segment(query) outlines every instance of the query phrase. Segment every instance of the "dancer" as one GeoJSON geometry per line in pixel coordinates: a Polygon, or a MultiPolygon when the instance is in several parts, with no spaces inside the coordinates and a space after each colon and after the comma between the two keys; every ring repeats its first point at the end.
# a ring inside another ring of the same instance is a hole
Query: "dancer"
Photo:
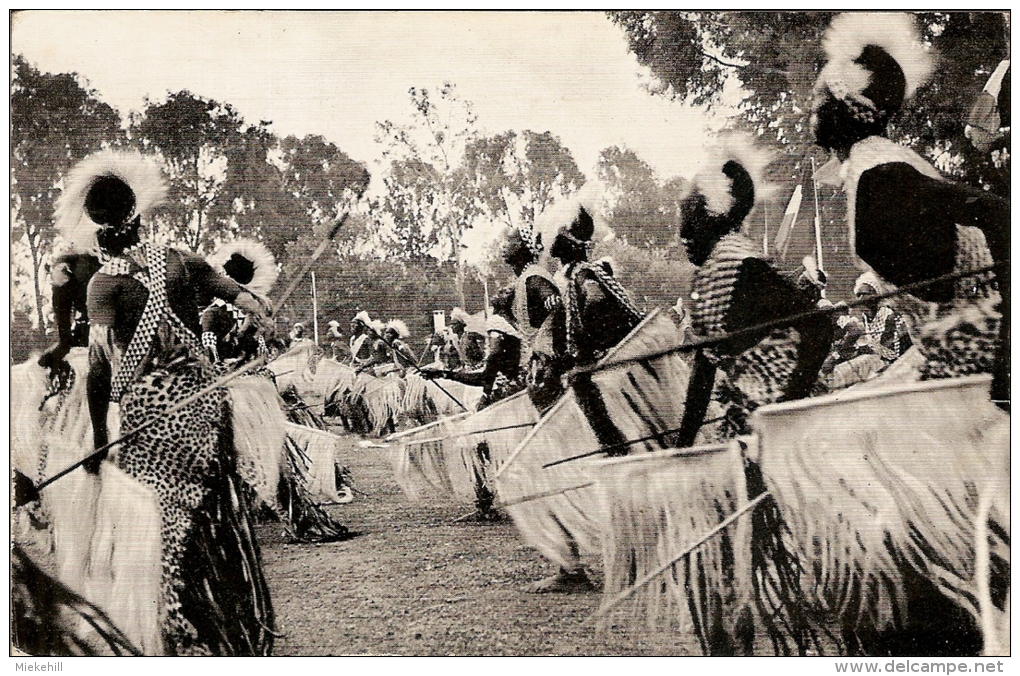
{"type": "Polygon", "coordinates": [[[476,410],[482,410],[488,406],[519,391],[524,387],[521,369],[522,335],[509,321],[510,311],[510,295],[502,292],[493,300],[493,313],[487,321],[486,328],[487,337],[485,353],[480,366],[467,370],[452,371],[445,369],[426,368],[421,371],[422,375],[429,378],[443,378],[474,386],[482,386],[483,393],[476,410]]]}
{"type": "Polygon", "coordinates": [[[566,350],[576,365],[589,365],[596,362],[625,337],[644,318],[644,313],[635,306],[627,293],[615,278],[601,265],[587,262],[593,247],[594,221],[586,209],[582,206],[570,225],[560,228],[549,253],[563,264],[566,281],[565,295],[566,299],[565,328],[566,350]]]}
{"type": "Polygon", "coordinates": [[[349,347],[353,366],[358,367],[367,362],[370,357],[371,350],[370,333],[371,335],[370,325],[372,321],[370,317],[366,311],[359,311],[351,321],[350,326],[351,335],[349,339],[349,347]]]}
{"type": "MultiPolygon", "coordinates": [[[[201,314],[202,343],[213,361],[243,361],[267,354],[266,341],[254,318],[235,305],[217,297],[201,314]]],[[[267,305],[268,294],[279,275],[275,260],[270,251],[261,243],[253,240],[239,239],[220,247],[207,261],[212,267],[236,282],[267,305]]]]}
{"type": "MultiPolygon", "coordinates": [[[[691,328],[698,338],[710,338],[815,309],[815,299],[779,273],[761,257],[760,247],[741,233],[742,223],[755,205],[756,187],[767,160],[764,154],[734,139],[710,168],[697,174],[691,195],[683,201],[681,236],[691,263],[697,266],[692,295],[691,328]]],[[[692,446],[701,427],[714,389],[726,413],[726,420],[713,430],[721,439],[749,433],[748,416],[755,408],[769,403],[798,399],[809,395],[831,344],[833,329],[830,318],[819,315],[779,329],[757,331],[696,352],[678,444],[692,446]],[[716,386],[717,370],[724,374],[716,386]]]]}
{"type": "MultiPolygon", "coordinates": [[[[107,427],[110,405],[119,405],[124,430],[137,428],[210,383],[214,376],[201,361],[199,310],[218,297],[257,317],[266,310],[257,299],[194,255],[140,241],[140,219],[161,202],[166,190],[158,164],[136,152],[103,151],[84,160],[68,174],[55,212],[58,231],[81,250],[98,250],[103,265],[89,284],[90,365],[86,384],[95,448],[103,447],[118,430],[107,427]]],[[[250,519],[250,507],[236,475],[224,390],[214,390],[178,413],[120,444],[110,463],[158,502],[162,579],[160,599],[133,599],[140,615],[161,604],[160,631],[165,654],[263,655],[271,652],[273,614],[250,519]]],[[[105,454],[94,456],[84,467],[92,474],[108,471],[105,454]]],[[[133,542],[131,546],[141,552],[145,543],[133,542]]]]}
{"type": "Polygon", "coordinates": [[[403,377],[407,367],[416,365],[417,359],[412,348],[405,342],[411,334],[407,326],[402,320],[392,320],[386,324],[381,337],[391,348],[393,363],[397,368],[397,372],[403,377]]]}
{"type": "Polygon", "coordinates": [[[916,296],[937,306],[933,319],[919,328],[919,348],[926,359],[921,378],[941,378],[992,372],[991,398],[1001,409],[1009,411],[1009,282],[1010,202],[986,192],[946,182],[935,168],[911,150],[886,137],[890,119],[929,76],[933,61],[921,46],[911,17],[899,14],[843,14],[834,19],[823,40],[828,61],[818,78],[813,118],[816,144],[835,154],[847,199],[849,244],[861,267],[871,269],[886,282],[899,286],[998,264],[995,275],[974,276],[918,290],[916,296]]]}
{"type": "MultiPolygon", "coordinates": [[[[762,175],[769,158],[748,143],[734,137],[717,157],[693,179],[692,193],[682,202],[681,238],[691,263],[697,266],[692,292],[691,327],[697,339],[712,338],[815,309],[815,298],[780,273],[761,257],[761,247],[740,232],[761,191],[762,175]]],[[[686,404],[678,438],[678,446],[693,446],[714,393],[726,416],[710,434],[720,440],[750,433],[748,415],[761,405],[808,396],[830,347],[833,330],[830,318],[820,315],[777,328],[755,331],[697,351],[687,391],[686,404]]],[[[811,629],[797,605],[773,607],[774,589],[796,590],[795,562],[782,545],[783,522],[774,503],[764,503],[752,516],[752,564],[760,615],[769,634],[778,645],[785,627],[801,650],[811,629]]],[[[754,635],[748,608],[732,607],[726,590],[708,589],[704,595],[708,617],[727,618],[723,625],[697,626],[703,644],[711,654],[751,653],[754,635]]],[[[764,483],[756,463],[745,463],[748,500],[764,491],[764,483]]],[[[697,594],[689,590],[692,605],[697,594]]]]}
{"type": "Polygon", "coordinates": [[[526,353],[526,384],[532,402],[540,412],[547,410],[563,395],[561,376],[566,370],[565,316],[561,293],[552,276],[539,262],[543,248],[541,234],[535,235],[530,227],[524,226],[507,231],[501,255],[517,277],[510,297],[513,319],[522,336],[526,353]]]}

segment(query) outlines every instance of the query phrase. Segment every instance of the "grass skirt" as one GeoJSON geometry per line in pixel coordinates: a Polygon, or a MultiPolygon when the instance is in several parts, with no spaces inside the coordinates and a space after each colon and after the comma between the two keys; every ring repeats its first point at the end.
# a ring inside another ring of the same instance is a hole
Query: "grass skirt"
{"type": "Polygon", "coordinates": [[[258,547],[251,525],[251,504],[236,472],[230,419],[225,390],[216,390],[171,416],[162,416],[162,411],[211,382],[211,376],[195,363],[176,362],[164,370],[153,371],[132,385],[120,403],[124,429],[132,429],[155,418],[159,422],[120,446],[115,462],[118,468],[158,500],[160,552],[162,568],[159,619],[166,654],[265,655],[271,651],[273,614],[258,547]]]}

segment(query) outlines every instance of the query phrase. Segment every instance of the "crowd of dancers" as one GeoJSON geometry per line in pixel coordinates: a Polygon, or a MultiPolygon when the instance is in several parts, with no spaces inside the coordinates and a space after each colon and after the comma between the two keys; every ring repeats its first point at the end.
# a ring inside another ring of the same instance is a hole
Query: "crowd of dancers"
{"type": "MultiPolygon", "coordinates": [[[[278,482],[266,478],[287,465],[280,448],[244,452],[238,427],[259,426],[236,382],[245,378],[280,385],[267,363],[302,346],[316,353],[300,323],[283,342],[270,331],[270,293],[278,271],[270,253],[257,242],[239,241],[222,247],[210,260],[143,240],[143,222],[166,192],[157,164],[136,152],[104,151],[85,160],[67,176],[55,213],[56,225],[71,249],[50,262],[59,342],[37,360],[46,373],[46,398],[85,408],[93,449],[81,466],[79,480],[96,484],[90,499],[103,506],[130,499],[135,514],[152,514],[151,547],[158,585],[103,607],[112,594],[59,573],[60,584],[102,609],[139,651],[149,654],[269,654],[274,631],[272,606],[251,521],[260,505],[280,506],[278,482]]],[[[745,234],[745,220],[762,198],[767,154],[753,144],[733,139],[696,175],[682,204],[681,239],[695,272],[690,299],[669,313],[689,375],[669,446],[682,448],[753,435],[757,409],[823,395],[863,382],[908,360],[918,381],[992,374],[987,399],[1009,417],[1009,200],[945,180],[923,157],[887,137],[889,122],[930,74],[933,60],[919,45],[909,18],[887,15],[880,31],[856,14],[835,18],[823,42],[828,61],[818,77],[812,121],[817,145],[832,154],[847,201],[847,230],[853,255],[864,272],[855,284],[853,308],[833,305],[818,294],[825,281],[809,264],[800,281],[781,272],[745,234]],[[908,294],[925,312],[900,310],[892,296],[908,294]]],[[[455,382],[481,391],[469,408],[480,412],[519,394],[541,418],[570,392],[605,456],[626,455],[633,440],[616,422],[599,373],[616,348],[648,319],[616,278],[612,261],[591,261],[596,221],[583,205],[545,243],[529,224],[505,232],[500,253],[515,277],[478,316],[455,309],[417,355],[402,320],[381,321],[359,311],[345,340],[338,321],[328,323],[328,361],[348,366],[356,376],[405,381],[455,382]],[[559,263],[555,276],[546,265],[550,257],[559,263]]],[[[945,650],[946,631],[919,617],[880,650],[945,650]]],[[[927,603],[927,615],[946,624],[961,613],[959,605],[928,579],[907,586],[908,603],[927,603]]],[[[729,629],[699,626],[707,651],[715,653],[750,649],[737,620],[729,629]]],[[[567,591],[591,586],[576,555],[534,591],[567,591]]],[[[780,546],[754,558],[756,574],[799,584],[780,546]]],[[[101,556],[101,513],[71,558],[101,556]]],[[[302,406],[258,387],[274,418],[302,406]]],[[[778,534],[784,519],[774,504],[753,526],[778,534]]],[[[788,597],[783,613],[794,634],[808,622],[788,597]]],[[[314,529],[340,536],[342,529],[322,513],[314,529]]],[[[845,645],[871,651],[856,624],[845,645]]],[[[754,458],[748,458],[747,487],[763,483],[754,458]]],[[[26,591],[23,624],[39,618],[26,591]]],[[[998,608],[1008,607],[1008,586],[992,595],[998,608]]],[[[137,582],[140,557],[121,570],[137,582]]],[[[394,433],[399,421],[391,416],[378,431],[394,433]]],[[[1000,104],[1000,120],[1008,128],[1008,103],[1000,104]]],[[[52,485],[22,502],[43,501],[52,485]]],[[[73,547],[56,536],[53,547],[73,547]]]]}

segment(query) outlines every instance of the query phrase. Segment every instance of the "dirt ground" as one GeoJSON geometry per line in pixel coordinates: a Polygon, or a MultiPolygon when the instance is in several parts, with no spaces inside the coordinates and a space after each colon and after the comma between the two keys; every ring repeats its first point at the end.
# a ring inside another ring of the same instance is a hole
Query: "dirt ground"
{"type": "MultiPolygon", "coordinates": [[[[673,630],[636,628],[623,621],[599,633],[592,618],[600,599],[599,593],[535,595],[522,591],[527,584],[552,573],[554,568],[522,541],[509,519],[495,523],[453,523],[470,509],[436,497],[410,504],[395,482],[386,449],[356,447],[357,438],[348,437],[343,458],[361,492],[351,504],[329,507],[334,517],[360,535],[348,541],[321,545],[288,544],[279,525],[260,526],[259,535],[280,633],[273,653],[279,655],[643,655],[700,655],[696,637],[673,630]]],[[[586,560],[598,580],[599,560],[586,560]]]]}

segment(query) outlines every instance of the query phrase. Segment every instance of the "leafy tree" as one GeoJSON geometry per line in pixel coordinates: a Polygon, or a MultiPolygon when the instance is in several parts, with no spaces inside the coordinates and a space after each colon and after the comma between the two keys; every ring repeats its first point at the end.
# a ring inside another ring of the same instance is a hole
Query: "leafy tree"
{"type": "Polygon", "coordinates": [[[164,223],[176,239],[195,252],[212,243],[230,225],[235,207],[233,196],[223,191],[227,181],[228,155],[233,148],[241,144],[246,127],[241,117],[232,106],[201,97],[184,90],[170,95],[163,103],[147,100],[145,109],[132,120],[132,132],[143,147],[152,147],[162,155],[170,178],[170,207],[164,211],[164,223]]]}
{"type": "Polygon", "coordinates": [[[510,130],[493,136],[471,139],[465,149],[462,172],[473,197],[492,219],[510,226],[534,223],[535,217],[557,200],[574,192],[584,185],[586,180],[568,148],[551,132],[539,133],[526,129],[520,134],[510,130]]]}
{"type": "Polygon", "coordinates": [[[472,105],[458,96],[453,85],[447,81],[437,92],[424,88],[410,87],[409,96],[413,111],[411,125],[400,125],[388,120],[377,124],[377,141],[384,146],[384,156],[390,159],[390,165],[383,177],[386,193],[372,204],[382,246],[392,254],[407,260],[422,260],[428,256],[440,261],[452,259],[457,262],[457,285],[463,294],[464,272],[461,253],[463,235],[476,216],[478,206],[464,188],[465,177],[458,169],[466,144],[474,137],[476,118],[472,105]]]}
{"type": "Polygon", "coordinates": [[[285,190],[301,202],[307,221],[315,227],[331,223],[348,211],[369,184],[370,176],[364,164],[352,159],[334,144],[317,135],[312,135],[299,139],[290,135],[279,143],[285,190]]]}
{"type": "Polygon", "coordinates": [[[225,180],[221,190],[226,203],[229,199],[231,221],[238,235],[261,238],[279,260],[285,253],[285,242],[297,237],[297,228],[307,220],[299,200],[285,189],[285,178],[280,168],[269,159],[277,152],[279,140],[269,129],[269,123],[263,121],[244,130],[225,151],[227,162],[225,180]]]}
{"type": "Polygon", "coordinates": [[[597,165],[598,176],[606,186],[606,207],[605,216],[609,225],[617,235],[629,243],[638,246],[671,249],[673,257],[677,256],[680,215],[680,202],[689,189],[687,179],[676,177],[664,183],[660,182],[653,169],[633,151],[629,149],[613,146],[603,150],[600,154],[597,165]]]}
{"type": "Polygon", "coordinates": [[[58,194],[61,178],[71,166],[89,154],[123,138],[120,117],[114,109],[100,100],[96,91],[75,73],[52,74],[40,72],[19,55],[14,57],[11,98],[11,231],[12,243],[21,242],[27,246],[30,257],[34,323],[42,330],[46,325],[41,279],[53,238],[53,202],[58,194]]]}

